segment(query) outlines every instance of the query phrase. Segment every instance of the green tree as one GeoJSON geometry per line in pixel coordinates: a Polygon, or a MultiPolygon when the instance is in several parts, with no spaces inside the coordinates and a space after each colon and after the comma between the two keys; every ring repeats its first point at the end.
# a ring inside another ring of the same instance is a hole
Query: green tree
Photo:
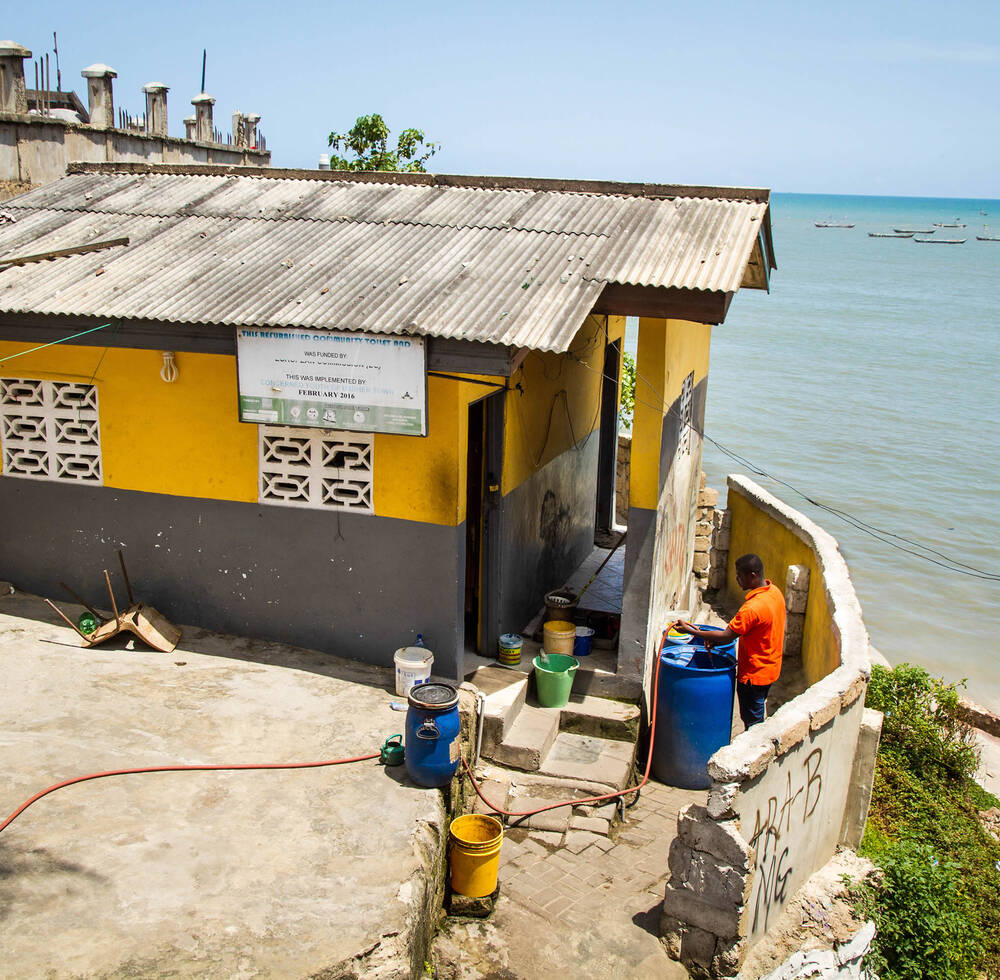
{"type": "Polygon", "coordinates": [[[327,144],[336,151],[344,150],[354,156],[331,155],[330,164],[332,170],[426,172],[424,164],[440,148],[440,144],[427,141],[423,131],[412,128],[405,129],[398,136],[394,150],[389,148],[390,131],[382,116],[376,113],[357,118],[353,127],[346,133],[330,132],[327,144]]]}
{"type": "Polygon", "coordinates": [[[635,400],[636,367],[634,357],[626,351],[623,356],[620,405],[620,418],[624,428],[631,429],[634,414],[635,400]]]}

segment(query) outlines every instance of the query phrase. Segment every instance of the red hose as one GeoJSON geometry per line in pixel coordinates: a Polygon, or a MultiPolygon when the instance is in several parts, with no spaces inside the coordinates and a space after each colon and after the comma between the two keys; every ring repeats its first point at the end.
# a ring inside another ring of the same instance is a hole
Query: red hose
{"type": "Polygon", "coordinates": [[[480,799],[490,807],[492,812],[509,817],[525,817],[570,805],[578,805],[594,803],[621,797],[641,790],[649,780],[654,744],[656,721],[656,710],[658,687],[658,678],[661,662],[659,649],[656,655],[656,663],[653,682],[651,710],[651,723],[649,735],[649,748],[645,770],[642,780],[635,786],[608,794],[586,798],[565,800],[532,810],[520,812],[507,811],[496,806],[483,795],[470,767],[463,756],[461,761],[471,781],[473,788],[480,799]]]}
{"type": "Polygon", "coordinates": [[[0,824],[0,833],[12,823],[21,813],[38,800],[55,791],[74,784],[90,780],[112,776],[158,772],[232,770],[303,769],[330,766],[367,760],[379,757],[380,753],[376,752],[349,758],[301,763],[275,764],[191,765],[177,765],[123,769],[99,772],[72,778],[53,785],[39,792],[25,802],[0,824]]]}
{"type": "MultiPolygon", "coordinates": [[[[281,764],[179,765],[121,769],[94,773],[76,777],[54,784],[34,795],[15,810],[0,825],[1,833],[23,812],[34,803],[50,793],[77,783],[112,776],[160,772],[298,769],[323,767],[369,760],[381,756],[378,752],[347,758],[314,762],[281,764]]],[[[604,795],[586,798],[565,800],[532,810],[521,812],[508,811],[496,806],[483,795],[470,767],[463,756],[461,760],[476,793],[495,813],[510,817],[525,817],[570,805],[589,804],[617,798],[639,791],[648,782],[654,745],[658,680],[660,665],[660,654],[658,650],[654,672],[648,754],[643,778],[636,786],[604,795]]]]}

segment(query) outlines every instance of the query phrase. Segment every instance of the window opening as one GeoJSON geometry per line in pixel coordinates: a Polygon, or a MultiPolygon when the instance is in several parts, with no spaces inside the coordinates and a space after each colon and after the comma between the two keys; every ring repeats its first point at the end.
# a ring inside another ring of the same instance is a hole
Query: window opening
{"type": "Polygon", "coordinates": [[[10,477],[103,485],[97,389],[95,385],[40,380],[2,378],[0,382],[0,442],[2,446],[3,474],[10,477]]]}
{"type": "Polygon", "coordinates": [[[259,501],[264,504],[342,510],[373,514],[373,438],[371,434],[315,429],[292,428],[260,425],[259,501]]]}

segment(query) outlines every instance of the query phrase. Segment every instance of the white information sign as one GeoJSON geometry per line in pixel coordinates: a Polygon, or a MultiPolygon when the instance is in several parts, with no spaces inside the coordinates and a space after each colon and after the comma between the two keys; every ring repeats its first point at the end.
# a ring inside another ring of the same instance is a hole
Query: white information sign
{"type": "Polygon", "coordinates": [[[422,338],[404,337],[293,328],[237,328],[239,421],[413,435],[427,434],[425,343],[422,338]]]}

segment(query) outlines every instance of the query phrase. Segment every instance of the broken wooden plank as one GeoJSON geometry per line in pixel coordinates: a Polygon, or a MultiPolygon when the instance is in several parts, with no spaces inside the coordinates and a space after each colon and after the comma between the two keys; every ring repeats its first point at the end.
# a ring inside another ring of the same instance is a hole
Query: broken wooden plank
{"type": "Polygon", "coordinates": [[[118,238],[34,254],[9,258],[0,258],[0,271],[6,268],[63,257],[93,252],[119,246],[129,245],[129,237],[118,238]]]}

